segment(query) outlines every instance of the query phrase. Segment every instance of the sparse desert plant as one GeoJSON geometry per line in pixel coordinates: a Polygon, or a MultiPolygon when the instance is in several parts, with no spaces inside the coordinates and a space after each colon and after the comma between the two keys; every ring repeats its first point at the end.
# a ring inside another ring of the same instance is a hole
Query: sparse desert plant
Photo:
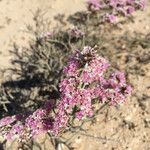
{"type": "Polygon", "coordinates": [[[8,139],[12,139],[17,138],[21,141],[25,141],[33,138],[40,133],[47,132],[55,137],[59,136],[64,132],[71,129],[74,125],[75,128],[75,120],[81,122],[88,118],[91,118],[98,114],[103,103],[108,106],[113,105],[117,105],[125,102],[128,95],[131,94],[131,86],[127,84],[124,73],[117,71],[109,75],[105,75],[108,69],[109,65],[108,61],[96,53],[96,48],[92,48],[87,46],[82,49],[84,50],[77,50],[69,60],[67,65],[63,71],[65,75],[64,79],[59,83],[60,91],[60,99],[56,101],[52,100],[46,103],[44,107],[37,110],[31,114],[24,115],[17,115],[10,117],[6,117],[0,120],[0,130],[3,136],[8,139]],[[98,106],[96,109],[96,104],[98,106]]]}
{"type": "MultiPolygon", "coordinates": [[[[103,9],[98,1],[89,1],[88,6],[91,13],[87,12],[73,16],[70,20],[75,22],[76,27],[65,30],[54,30],[54,32],[46,32],[41,29],[33,32],[36,38],[34,42],[32,41],[29,48],[25,48],[21,49],[15,45],[12,52],[16,58],[11,63],[15,66],[9,70],[12,70],[11,75],[16,75],[15,79],[2,83],[3,89],[8,92],[1,92],[1,98],[5,97],[6,99],[5,109],[8,109],[8,114],[13,115],[12,117],[7,117],[0,120],[0,130],[4,137],[12,139],[17,138],[23,142],[34,137],[39,134],[45,132],[49,134],[51,138],[58,140],[62,133],[69,131],[74,131],[81,128],[75,124],[77,120],[82,125],[87,120],[91,120],[96,117],[103,106],[117,105],[126,101],[126,96],[131,93],[131,87],[126,82],[125,74],[121,72],[117,71],[114,73],[110,74],[110,72],[120,68],[115,64],[118,58],[118,55],[122,54],[116,43],[110,42],[111,47],[106,47],[102,43],[108,43],[108,34],[111,29],[105,28],[100,22],[99,17],[99,12],[103,9]],[[73,56],[67,61],[68,56],[73,53],[73,56]],[[110,65],[106,59],[102,58],[105,57],[110,60],[110,65]],[[113,66],[109,71],[108,67],[112,64],[113,66]],[[73,50],[77,48],[75,52],[73,50]],[[85,45],[90,45],[86,47],[85,45]]],[[[108,14],[110,15],[102,15],[106,19],[112,23],[114,23],[116,14],[108,14]]],[[[141,42],[141,39],[135,39],[135,41],[130,40],[132,46],[136,40],[137,42],[146,47],[148,46],[148,40],[143,39],[144,42],[141,42]]],[[[144,2],[133,4],[133,9],[143,9],[145,4],[144,2]]],[[[115,13],[119,13],[121,12],[113,5],[118,5],[118,4],[107,3],[111,11],[115,8],[115,13]]],[[[37,28],[38,29],[42,23],[35,17],[37,28]]],[[[6,113],[2,113],[2,116],[6,116],[6,113]]],[[[121,7],[119,1],[119,9],[121,7]]],[[[121,13],[126,16],[126,14],[121,13]]],[[[29,27],[31,31],[33,30],[29,27]]]]}

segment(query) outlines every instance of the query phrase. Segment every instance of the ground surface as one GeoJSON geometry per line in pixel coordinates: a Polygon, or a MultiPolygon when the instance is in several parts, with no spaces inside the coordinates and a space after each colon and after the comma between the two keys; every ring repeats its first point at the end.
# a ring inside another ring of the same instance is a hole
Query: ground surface
{"type": "Polygon", "coordinates": [[[32,2],[29,0],[12,0],[14,1],[6,0],[0,0],[0,38],[1,36],[0,45],[0,51],[1,53],[0,58],[3,63],[1,64],[0,68],[5,67],[9,65],[9,58],[12,56],[9,56],[8,49],[9,51],[12,47],[13,42],[17,41],[18,44],[22,45],[26,45],[30,37],[30,35],[25,33],[26,27],[28,25],[33,25],[34,20],[33,22],[34,15],[38,9],[43,10],[41,11],[45,12],[45,17],[47,17],[50,21],[51,19],[51,27],[56,26],[57,23],[54,21],[53,17],[59,14],[65,14],[65,16],[67,16],[74,13],[78,11],[84,10],[85,8],[84,0],[71,0],[73,1],[65,0],[61,1],[57,0],[32,0],[32,2]]]}
{"type": "MultiPolygon", "coordinates": [[[[76,150],[143,150],[150,150],[150,55],[150,47],[145,49],[140,46],[136,46],[133,52],[129,51],[125,51],[128,47],[128,42],[123,45],[124,52],[117,61],[117,63],[121,69],[125,69],[129,67],[134,69],[132,73],[130,69],[128,73],[128,78],[133,86],[134,88],[133,94],[126,104],[118,108],[119,109],[113,108],[109,109],[106,118],[105,113],[100,115],[95,123],[91,125],[87,124],[88,132],[89,136],[78,134],[72,140],[72,146],[76,150]],[[126,60],[129,57],[130,58],[130,62],[126,60]],[[142,69],[142,73],[138,70],[142,69]],[[135,57],[130,57],[131,54],[135,57]],[[144,57],[147,56],[147,59],[144,57]],[[91,137],[91,135],[95,137],[91,137]]],[[[0,56],[1,64],[0,69],[10,66],[9,62],[11,57],[9,53],[9,48],[10,50],[14,41],[23,46],[27,45],[28,41],[31,37],[23,31],[26,27],[27,24],[33,25],[33,17],[32,13],[36,12],[38,8],[47,12],[45,16],[52,20],[51,25],[53,27],[57,24],[54,20],[53,17],[58,14],[63,14],[63,13],[67,16],[74,13],[78,11],[85,10],[84,0],[61,0],[31,0],[12,0],[14,1],[6,0],[0,0],[0,52],[1,52],[0,56]]],[[[150,31],[150,6],[149,4],[144,12],[139,12],[135,14],[135,22],[123,25],[121,31],[112,33],[111,38],[113,35],[116,39],[120,36],[123,36],[126,31],[129,31],[127,36],[131,37],[134,36],[134,31],[138,32],[141,36],[145,37],[150,31]]],[[[53,149],[47,139],[45,142],[45,149],[43,144],[43,149],[49,150],[53,150],[53,149]]],[[[16,150],[16,145],[12,146],[8,141],[6,150],[16,150]]],[[[44,141],[44,136],[40,136],[37,140],[38,143],[43,143],[44,141]]],[[[35,150],[39,149],[35,145],[35,150]]],[[[105,46],[107,47],[107,43],[105,46]]]]}

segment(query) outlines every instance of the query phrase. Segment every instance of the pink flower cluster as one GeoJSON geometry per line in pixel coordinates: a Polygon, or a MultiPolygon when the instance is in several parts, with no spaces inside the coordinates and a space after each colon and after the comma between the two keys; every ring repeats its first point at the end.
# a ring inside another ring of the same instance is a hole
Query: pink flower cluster
{"type": "Polygon", "coordinates": [[[105,103],[109,103],[109,105],[114,105],[122,103],[126,100],[127,95],[131,94],[131,86],[126,83],[125,77],[124,73],[118,71],[111,74],[107,79],[105,74],[107,70],[110,65],[107,60],[97,54],[95,49],[87,46],[88,47],[84,47],[82,51],[77,50],[74,54],[69,60],[68,64],[64,69],[65,78],[61,82],[59,86],[60,88],[61,97],[54,108],[54,103],[51,102],[46,104],[44,107],[37,110],[32,114],[27,117],[18,115],[10,117],[3,118],[0,122],[0,131],[4,137],[9,138],[15,138],[17,137],[21,139],[29,138],[34,137],[39,134],[45,132],[50,132],[54,135],[57,136],[62,130],[67,128],[71,120],[76,119],[81,120],[87,117],[92,117],[94,113],[94,106],[95,100],[98,104],[105,103]],[[52,114],[52,108],[56,110],[52,114]]]}
{"type": "Polygon", "coordinates": [[[146,0],[90,0],[86,3],[88,3],[88,9],[93,12],[101,10],[105,10],[107,12],[108,9],[109,13],[105,13],[104,18],[111,23],[116,23],[117,21],[118,14],[119,15],[128,16],[130,15],[137,10],[144,10],[144,9],[146,5],[146,0]]]}
{"type": "Polygon", "coordinates": [[[75,27],[69,30],[69,35],[70,33],[71,37],[79,38],[83,36],[84,34],[85,33],[78,28],[79,27],[75,27]]]}
{"type": "Polygon", "coordinates": [[[9,139],[13,139],[17,138],[21,140],[30,139],[31,137],[35,137],[37,135],[41,133],[46,132],[52,128],[52,119],[49,115],[51,109],[50,105],[46,105],[46,107],[38,109],[32,114],[28,115],[16,115],[9,117],[9,116],[4,118],[0,120],[0,133],[5,137],[3,138],[9,139]]]}
{"type": "Polygon", "coordinates": [[[61,81],[60,85],[61,99],[57,106],[57,113],[53,126],[53,132],[56,136],[60,131],[61,129],[66,127],[71,115],[74,119],[76,118],[80,120],[85,118],[88,117],[92,117],[93,115],[93,108],[94,110],[93,104],[96,99],[99,103],[103,103],[107,102],[111,105],[114,105],[122,103],[126,100],[126,96],[131,93],[131,86],[126,84],[125,76],[124,73],[120,72],[116,72],[111,74],[107,80],[105,77],[105,73],[109,67],[109,63],[103,58],[97,55],[95,49],[90,47],[84,47],[83,51],[77,51],[69,61],[67,66],[64,69],[64,74],[67,76],[61,81]]]}

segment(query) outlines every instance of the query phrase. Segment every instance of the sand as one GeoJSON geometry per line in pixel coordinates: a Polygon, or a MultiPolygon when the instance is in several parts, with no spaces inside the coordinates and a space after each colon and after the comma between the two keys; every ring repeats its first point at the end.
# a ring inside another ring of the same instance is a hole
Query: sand
{"type": "Polygon", "coordinates": [[[31,27],[34,23],[34,15],[39,8],[42,12],[46,12],[44,16],[51,20],[51,27],[57,26],[57,22],[53,19],[55,15],[61,14],[65,14],[66,17],[78,11],[85,10],[85,5],[84,0],[62,0],[64,1],[56,0],[11,0],[1,0],[0,3],[0,53],[1,53],[0,57],[1,63],[2,61],[0,68],[8,67],[10,64],[10,60],[11,56],[9,54],[9,50],[13,48],[12,47],[13,43],[15,42],[21,46],[23,46],[27,45],[28,41],[28,40],[33,37],[24,31],[26,31],[26,27],[27,25],[31,25],[31,27]]]}

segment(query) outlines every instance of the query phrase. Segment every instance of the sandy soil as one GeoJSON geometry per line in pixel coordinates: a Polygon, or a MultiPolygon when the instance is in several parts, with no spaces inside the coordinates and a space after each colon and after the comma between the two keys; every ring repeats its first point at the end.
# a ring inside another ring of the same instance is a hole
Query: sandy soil
{"type": "MultiPolygon", "coordinates": [[[[131,65],[139,64],[145,73],[143,76],[139,74],[135,75],[131,74],[130,73],[128,77],[131,83],[134,87],[133,96],[128,101],[128,103],[118,108],[112,108],[107,112],[100,114],[100,115],[95,123],[91,125],[87,123],[88,132],[89,136],[85,136],[84,134],[77,134],[72,140],[72,147],[76,150],[150,150],[150,83],[150,61],[146,64],[142,64],[133,59],[131,65]],[[105,115],[106,115],[107,113],[107,119],[105,115]]],[[[28,41],[31,37],[23,31],[26,27],[26,24],[33,24],[33,16],[31,12],[35,12],[39,8],[46,11],[46,17],[52,20],[52,27],[58,23],[52,18],[60,13],[66,16],[85,9],[85,5],[84,0],[61,0],[32,0],[32,4],[30,0],[0,0],[0,34],[1,38],[0,43],[1,50],[0,48],[1,55],[0,53],[1,64],[0,68],[8,67],[10,65],[9,61],[11,56],[9,54],[8,50],[11,49],[12,44],[14,41],[21,45],[27,45],[28,41]]],[[[150,7],[149,3],[147,9],[143,12],[139,12],[135,14],[135,22],[127,24],[121,26],[122,30],[121,32],[113,33],[115,37],[122,35],[127,31],[131,34],[135,32],[135,31],[144,35],[150,32],[150,7]]],[[[53,150],[49,141],[47,139],[45,142],[45,137],[41,136],[37,141],[39,143],[45,143],[45,149],[43,145],[43,150],[53,150]]],[[[121,64],[121,69],[125,69],[127,65],[123,57],[116,63],[121,64]]],[[[146,52],[140,47],[137,47],[139,53],[139,57],[143,57],[142,53],[146,52]]],[[[15,146],[10,148],[10,144],[8,141],[7,145],[7,149],[16,150],[15,146]]],[[[35,145],[34,150],[38,149],[35,145]]],[[[148,49],[148,50],[150,54],[150,49],[148,49]]]]}
{"type": "Polygon", "coordinates": [[[8,0],[0,0],[0,53],[1,53],[0,57],[1,63],[2,61],[0,68],[2,68],[6,67],[10,65],[9,60],[11,56],[10,57],[8,50],[12,49],[12,44],[17,41],[18,44],[22,46],[27,45],[28,41],[31,37],[30,35],[24,32],[26,30],[26,26],[29,25],[33,25],[34,23],[33,17],[34,17],[35,12],[39,9],[44,12],[46,12],[44,16],[51,20],[51,27],[56,26],[57,22],[53,19],[53,17],[59,14],[65,14],[66,18],[69,15],[74,13],[78,11],[84,10],[85,8],[84,0],[62,0],[64,1],[56,0],[12,0],[14,1],[8,0]]]}

